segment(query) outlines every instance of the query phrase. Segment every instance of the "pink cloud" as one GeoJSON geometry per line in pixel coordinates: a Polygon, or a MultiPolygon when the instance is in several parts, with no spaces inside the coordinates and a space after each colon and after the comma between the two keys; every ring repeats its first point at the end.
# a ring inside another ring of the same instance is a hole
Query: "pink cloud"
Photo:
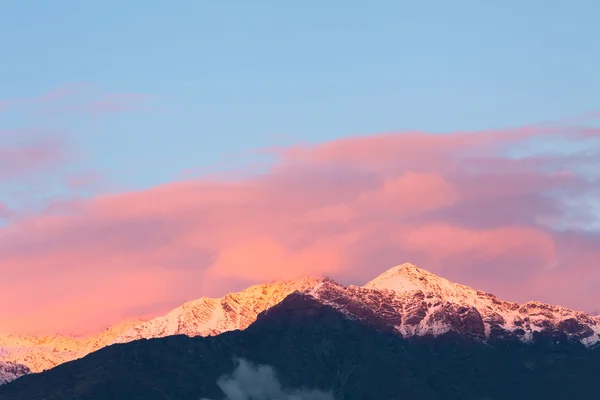
{"type": "MultiPolygon", "coordinates": [[[[225,181],[201,180],[177,182],[142,191],[105,196],[71,205],[59,215],[41,215],[0,228],[0,300],[9,305],[0,310],[0,326],[22,331],[38,329],[46,332],[94,330],[133,316],[134,310],[159,311],[159,305],[175,304],[205,295],[220,295],[251,283],[310,275],[330,275],[345,283],[361,284],[394,264],[409,261],[450,278],[516,301],[539,299],[581,309],[597,309],[600,304],[597,288],[588,284],[599,280],[600,235],[579,229],[576,233],[556,230],[563,223],[595,218],[593,210],[572,208],[565,200],[598,197],[598,183],[581,172],[595,161],[584,153],[547,154],[518,159],[508,156],[509,151],[541,138],[577,141],[587,140],[583,128],[535,127],[436,136],[422,133],[392,134],[339,140],[319,145],[274,150],[281,158],[268,172],[249,178],[225,181]]],[[[597,151],[597,143],[590,142],[588,150],[597,151]]]]}
{"type": "MultiPolygon", "coordinates": [[[[0,129],[0,180],[13,179],[19,179],[37,172],[46,171],[63,163],[73,156],[72,150],[67,151],[66,136],[64,132],[57,133],[47,129],[27,129],[5,130],[0,129]]],[[[91,114],[95,116],[137,110],[141,108],[141,102],[150,99],[147,95],[132,93],[105,93],[92,85],[71,83],[63,85],[47,93],[32,97],[26,97],[0,100],[0,112],[17,107],[26,111],[47,112],[54,113],[58,111],[62,112],[91,114]]],[[[91,176],[84,179],[80,176],[68,178],[66,183],[73,189],[77,189],[83,184],[91,183],[91,176]]]]}
{"type": "Polygon", "coordinates": [[[139,111],[144,109],[141,103],[150,100],[150,96],[139,94],[129,94],[121,93],[101,97],[100,99],[91,102],[83,106],[81,109],[94,115],[99,115],[125,112],[132,111],[139,111]]]}
{"type": "Polygon", "coordinates": [[[154,97],[145,94],[133,93],[107,93],[91,84],[78,83],[64,84],[49,92],[36,97],[7,99],[0,100],[0,112],[17,107],[37,112],[55,114],[87,114],[96,116],[142,110],[147,107],[142,105],[154,97]]]}
{"type": "MultiPolygon", "coordinates": [[[[0,129],[0,183],[11,182],[2,191],[2,200],[10,204],[14,211],[11,215],[12,219],[20,218],[36,210],[43,209],[51,212],[59,208],[64,208],[65,201],[55,198],[49,199],[43,194],[45,186],[57,187],[57,183],[72,196],[76,193],[81,194],[91,189],[98,190],[109,186],[97,174],[89,173],[74,174],[67,169],[68,164],[78,161],[81,154],[71,140],[72,132],[55,131],[47,125],[53,119],[45,119],[43,129],[28,128],[0,129]]],[[[87,84],[65,84],[47,93],[36,96],[0,100],[0,112],[8,110],[12,113],[26,112],[29,125],[39,121],[37,113],[50,113],[54,117],[68,116],[73,117],[72,113],[95,116],[139,110],[149,96],[135,93],[107,93],[100,88],[87,84]]]]}
{"type": "Polygon", "coordinates": [[[137,112],[151,109],[146,104],[154,97],[144,94],[128,93],[99,94],[90,92],[86,92],[77,98],[59,105],[55,105],[46,107],[41,111],[55,115],[68,114],[83,114],[95,117],[131,112],[137,112]]]}
{"type": "Polygon", "coordinates": [[[227,247],[220,251],[216,262],[210,266],[206,272],[208,277],[219,279],[228,278],[240,278],[252,281],[269,281],[275,279],[291,279],[306,276],[320,275],[323,271],[323,266],[327,266],[328,271],[335,272],[341,269],[339,254],[329,244],[325,245],[316,243],[309,249],[297,252],[291,252],[280,243],[272,238],[256,238],[227,247]]]}
{"type": "Polygon", "coordinates": [[[0,182],[9,179],[21,179],[31,174],[44,171],[51,167],[54,167],[63,163],[69,159],[70,155],[65,145],[62,141],[55,139],[41,139],[25,144],[10,145],[0,146],[0,182]]]}
{"type": "Polygon", "coordinates": [[[81,173],[69,176],[65,180],[68,187],[74,190],[85,189],[96,186],[101,183],[102,179],[99,173],[95,172],[89,172],[85,173],[81,173]]]}
{"type": "Polygon", "coordinates": [[[13,216],[13,212],[8,205],[1,201],[0,202],[0,223],[2,220],[6,220],[12,217],[13,216]]]}

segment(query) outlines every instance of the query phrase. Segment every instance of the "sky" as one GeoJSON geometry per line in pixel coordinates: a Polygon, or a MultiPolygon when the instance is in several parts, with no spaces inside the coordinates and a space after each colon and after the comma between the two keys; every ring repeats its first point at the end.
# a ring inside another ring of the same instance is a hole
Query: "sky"
{"type": "Polygon", "coordinates": [[[295,5],[272,1],[238,2],[74,2],[60,1],[6,2],[0,6],[0,49],[0,254],[0,328],[7,332],[83,332],[142,315],[153,315],[203,295],[217,296],[253,283],[309,275],[329,275],[344,283],[363,283],[391,266],[409,261],[438,274],[515,301],[540,300],[588,311],[600,310],[600,224],[599,161],[600,91],[599,2],[582,0],[480,2],[476,1],[307,1],[295,5]]]}

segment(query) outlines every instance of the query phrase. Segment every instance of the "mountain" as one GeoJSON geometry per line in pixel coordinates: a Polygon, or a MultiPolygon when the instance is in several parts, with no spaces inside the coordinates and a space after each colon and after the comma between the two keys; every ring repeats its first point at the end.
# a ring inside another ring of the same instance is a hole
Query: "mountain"
{"type": "Polygon", "coordinates": [[[0,362],[0,384],[7,383],[21,376],[31,373],[30,369],[24,365],[11,362],[0,362]]]}
{"type": "Polygon", "coordinates": [[[305,278],[293,281],[284,281],[267,284],[255,285],[237,293],[230,293],[221,298],[202,298],[188,302],[164,315],[133,327],[117,337],[114,343],[123,343],[144,338],[154,338],[180,334],[191,336],[206,336],[217,335],[223,332],[239,329],[244,329],[256,320],[258,314],[283,300],[286,296],[295,291],[305,292],[319,285],[323,280],[315,278],[305,278]]]}
{"type": "Polygon", "coordinates": [[[124,343],[145,338],[157,338],[174,335],[211,336],[234,330],[243,330],[253,323],[261,312],[279,303],[287,296],[296,291],[307,294],[323,304],[331,306],[348,317],[394,333],[404,338],[437,336],[452,332],[480,341],[491,343],[504,340],[516,340],[526,343],[533,343],[539,338],[553,337],[559,340],[578,342],[590,348],[600,345],[600,319],[581,312],[533,301],[521,304],[499,300],[494,295],[455,283],[410,264],[402,264],[383,273],[363,286],[343,286],[329,279],[308,278],[252,286],[238,293],[231,293],[217,299],[204,297],[184,304],[164,315],[145,322],[129,322],[112,328],[98,335],[86,338],[58,337],[0,337],[0,347],[5,350],[0,355],[0,361],[13,361],[27,366],[35,373],[80,357],[113,343],[124,343]]]}
{"type": "Polygon", "coordinates": [[[455,283],[407,263],[390,269],[361,287],[341,285],[329,279],[316,279],[312,278],[253,286],[241,292],[229,294],[219,299],[202,298],[185,304],[173,310],[166,315],[136,326],[120,335],[115,342],[122,343],[143,338],[153,338],[179,334],[191,336],[209,336],[236,329],[244,329],[255,320],[258,313],[276,304],[292,292],[297,291],[309,294],[323,303],[330,305],[352,318],[375,324],[388,326],[404,337],[431,335],[438,335],[452,331],[484,340],[494,340],[512,338],[531,343],[540,333],[561,335],[589,346],[600,344],[600,321],[585,313],[533,301],[522,304],[498,300],[494,295],[455,283]]]}
{"type": "MultiPolygon", "coordinates": [[[[0,387],[0,400],[30,400],[175,399],[180,400],[221,399],[220,377],[233,371],[238,357],[260,365],[269,365],[277,371],[278,384],[292,392],[294,388],[309,388],[331,393],[336,400],[383,399],[444,400],[489,400],[511,398],[517,400],[560,400],[568,398],[597,398],[597,366],[600,361],[600,349],[588,349],[580,342],[566,340],[558,344],[553,340],[540,340],[529,345],[514,339],[491,344],[450,331],[439,335],[407,339],[385,327],[381,328],[350,318],[338,309],[328,305],[308,294],[295,292],[260,315],[248,328],[210,337],[191,337],[179,335],[108,346],[81,359],[63,364],[43,373],[27,375],[0,387]]],[[[265,383],[256,379],[256,386],[265,383]]]]}
{"type": "Polygon", "coordinates": [[[202,298],[186,303],[163,316],[147,321],[128,321],[114,326],[96,335],[77,337],[63,335],[41,336],[26,336],[10,335],[0,336],[0,362],[13,362],[25,365],[33,372],[39,372],[52,368],[65,362],[80,358],[90,353],[113,343],[126,342],[142,338],[162,337],[177,334],[185,334],[191,336],[206,336],[237,329],[244,329],[255,320],[259,312],[279,302],[289,294],[297,290],[303,291],[316,285],[320,280],[311,277],[294,281],[286,281],[252,286],[242,292],[229,294],[219,299],[202,298]]]}
{"type": "Polygon", "coordinates": [[[26,336],[10,335],[0,336],[0,362],[11,362],[24,365],[33,372],[40,372],[54,367],[65,362],[82,357],[94,351],[111,344],[123,332],[128,330],[133,326],[137,325],[142,321],[128,321],[112,327],[96,335],[85,337],[75,337],[62,335],[44,336],[26,336]]]}
{"type": "Polygon", "coordinates": [[[402,323],[395,325],[399,332],[406,336],[438,335],[451,330],[485,340],[516,338],[525,342],[531,342],[542,333],[546,334],[563,335],[571,340],[579,341],[590,347],[600,344],[600,321],[585,313],[535,301],[520,304],[500,300],[494,295],[459,284],[454,283],[410,264],[404,264],[389,270],[366,284],[364,288],[377,290],[383,293],[394,292],[395,304],[402,304],[402,323]]]}

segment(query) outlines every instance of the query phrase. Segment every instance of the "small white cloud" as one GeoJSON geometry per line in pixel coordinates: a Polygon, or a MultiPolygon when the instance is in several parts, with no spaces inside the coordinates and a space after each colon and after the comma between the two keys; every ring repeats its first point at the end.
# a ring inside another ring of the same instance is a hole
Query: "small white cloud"
{"type": "MultiPolygon", "coordinates": [[[[229,375],[222,376],[217,382],[225,396],[223,400],[334,400],[333,394],[317,390],[299,389],[284,390],[276,376],[275,370],[271,366],[265,365],[256,365],[244,359],[236,359],[237,366],[233,373],[229,375]]],[[[210,400],[212,399],[204,398],[200,400],[210,400]]]]}

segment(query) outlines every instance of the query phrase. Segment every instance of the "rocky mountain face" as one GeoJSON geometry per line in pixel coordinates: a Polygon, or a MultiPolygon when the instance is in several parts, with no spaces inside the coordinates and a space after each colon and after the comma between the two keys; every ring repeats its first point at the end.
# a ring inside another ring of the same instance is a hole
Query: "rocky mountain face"
{"type": "Polygon", "coordinates": [[[399,306],[393,308],[399,312],[400,318],[388,320],[404,336],[438,335],[450,331],[485,340],[495,340],[512,338],[531,343],[541,333],[562,336],[591,347],[600,343],[600,322],[586,313],[533,301],[522,304],[500,300],[491,294],[452,282],[409,264],[405,264],[391,269],[368,283],[363,287],[392,297],[395,301],[388,302],[399,306]]]}
{"type": "Polygon", "coordinates": [[[305,279],[253,286],[241,292],[229,294],[220,299],[203,298],[187,303],[163,316],[134,327],[117,337],[116,342],[121,343],[143,338],[154,338],[177,334],[192,336],[207,336],[238,329],[244,329],[254,321],[260,312],[276,304],[289,294],[295,291],[308,294],[324,304],[334,307],[349,317],[380,326],[387,326],[403,337],[431,335],[435,336],[451,331],[482,340],[518,339],[524,342],[531,342],[541,333],[561,335],[590,347],[600,343],[600,320],[585,313],[537,302],[530,302],[522,304],[500,300],[493,295],[454,283],[410,264],[403,264],[389,270],[361,287],[341,285],[329,279],[305,279]]]}
{"type": "Polygon", "coordinates": [[[30,369],[24,365],[11,362],[0,362],[0,384],[4,384],[9,382],[21,376],[31,373],[30,369]]]}
{"type": "Polygon", "coordinates": [[[144,338],[154,338],[180,334],[191,336],[208,336],[217,335],[224,332],[246,328],[255,321],[258,314],[280,302],[291,293],[295,291],[306,292],[321,284],[322,280],[315,278],[306,278],[293,281],[286,281],[252,286],[238,293],[230,293],[221,298],[202,298],[188,302],[164,315],[133,327],[117,337],[114,343],[124,343],[144,338]]]}
{"type": "Polygon", "coordinates": [[[452,332],[477,340],[490,343],[505,340],[515,340],[525,343],[533,343],[539,337],[553,337],[557,340],[566,340],[580,343],[589,348],[600,345],[600,318],[561,307],[535,302],[521,304],[499,300],[494,295],[454,283],[410,264],[403,264],[387,271],[361,287],[341,285],[329,279],[308,278],[253,286],[238,293],[231,293],[219,299],[203,298],[186,303],[164,315],[145,322],[131,322],[114,327],[99,335],[87,338],[75,338],[60,336],[42,338],[0,337],[0,361],[12,361],[28,366],[34,373],[83,356],[113,343],[124,343],[145,338],[157,338],[174,335],[199,336],[213,336],[229,331],[245,329],[254,322],[260,313],[272,307],[294,292],[307,294],[322,304],[333,307],[349,318],[361,321],[405,338],[435,337],[452,332]]]}
{"type": "Polygon", "coordinates": [[[554,400],[597,398],[597,366],[600,361],[600,349],[589,349],[578,341],[561,340],[559,344],[550,336],[543,334],[530,345],[518,340],[504,340],[492,344],[451,331],[438,335],[407,339],[393,332],[389,324],[378,326],[384,319],[363,323],[309,295],[295,292],[273,307],[259,314],[255,322],[246,329],[209,337],[192,337],[178,335],[109,346],[78,360],[63,364],[43,373],[27,375],[0,387],[0,400],[63,400],[78,399],[93,400],[114,399],[145,400],[171,399],[176,400],[223,399],[223,394],[218,384],[220,377],[233,371],[235,358],[239,357],[259,365],[269,365],[276,370],[279,384],[290,392],[295,388],[308,388],[330,393],[337,400],[392,399],[437,400],[491,400],[511,398],[517,400],[554,400]]]}

